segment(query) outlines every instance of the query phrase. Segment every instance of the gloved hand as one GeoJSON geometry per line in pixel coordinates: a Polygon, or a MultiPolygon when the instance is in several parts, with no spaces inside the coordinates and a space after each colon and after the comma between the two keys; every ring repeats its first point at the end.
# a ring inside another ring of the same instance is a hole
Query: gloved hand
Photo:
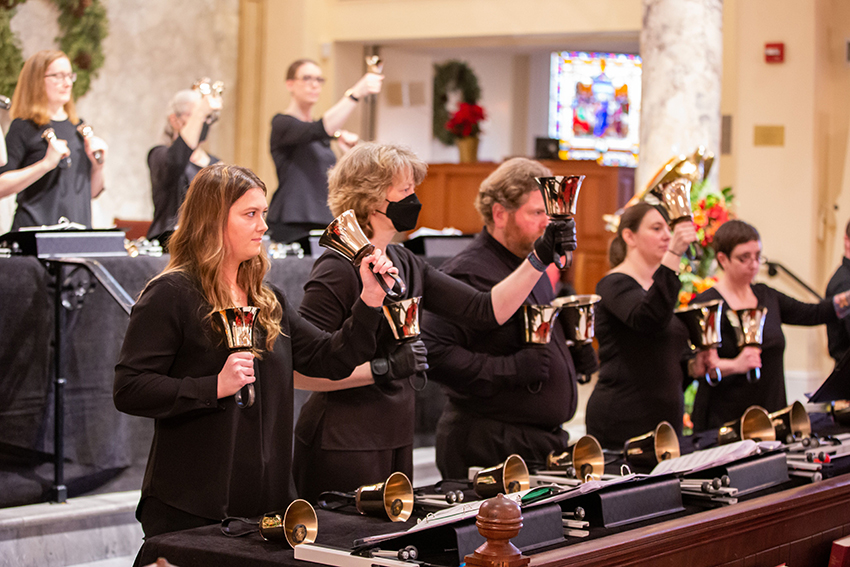
{"type": "Polygon", "coordinates": [[[415,374],[423,374],[428,369],[427,356],[427,350],[422,339],[401,344],[385,358],[377,358],[372,360],[370,364],[375,383],[379,385],[388,383],[395,380],[406,379],[415,374]]]}
{"type": "Polygon", "coordinates": [[[536,240],[534,244],[534,252],[543,264],[547,265],[555,261],[560,262],[560,256],[568,256],[567,265],[570,261],[568,252],[574,251],[577,247],[576,228],[575,220],[571,217],[554,219],[548,224],[543,235],[536,240]]]}
{"type": "Polygon", "coordinates": [[[578,376],[577,378],[579,383],[587,383],[591,375],[599,369],[599,364],[597,354],[592,343],[569,347],[578,376]]]}
{"type": "Polygon", "coordinates": [[[514,354],[514,358],[516,369],[516,373],[509,382],[513,385],[520,386],[525,386],[534,384],[545,381],[549,378],[550,355],[548,347],[543,346],[526,346],[514,354]]]}

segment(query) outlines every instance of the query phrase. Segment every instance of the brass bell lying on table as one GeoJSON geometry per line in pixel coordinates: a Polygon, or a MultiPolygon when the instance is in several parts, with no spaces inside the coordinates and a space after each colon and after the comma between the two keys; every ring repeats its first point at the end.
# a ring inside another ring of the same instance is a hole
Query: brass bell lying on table
{"type": "Polygon", "coordinates": [[[811,436],[811,424],[810,419],[802,403],[795,401],[794,403],[780,410],[769,414],[771,420],[775,431],[776,439],[784,443],[791,443],[797,440],[811,436]]]}
{"type": "Polygon", "coordinates": [[[523,491],[530,488],[529,472],[525,462],[519,455],[511,454],[502,464],[478,471],[473,480],[473,488],[476,494],[483,499],[491,498],[501,493],[506,494],[523,491]]]}
{"type": "Polygon", "coordinates": [[[654,430],[642,435],[627,440],[624,446],[624,457],[631,467],[637,469],[652,469],[660,462],[680,456],[680,447],[678,438],[674,429],[670,423],[662,420],[654,430]]]}
{"type": "Polygon", "coordinates": [[[568,477],[576,478],[584,482],[591,480],[600,480],[604,471],[604,456],[601,446],[596,438],[591,435],[585,435],[564,451],[560,453],[551,452],[547,458],[547,470],[565,471],[568,477]]]}
{"type": "Polygon", "coordinates": [[[777,439],[771,419],[767,411],[763,408],[759,406],[750,406],[739,419],[728,422],[721,427],[718,432],[718,445],[730,443],[743,440],[751,439],[757,441],[773,441],[777,439]]]}
{"type": "Polygon", "coordinates": [[[412,515],[414,500],[412,484],[406,475],[400,472],[395,472],[384,482],[371,485],[365,485],[358,488],[355,494],[355,502],[357,510],[363,515],[384,516],[395,522],[404,522],[412,515]]]}
{"type": "Polygon", "coordinates": [[[260,522],[260,533],[265,541],[281,541],[285,539],[293,549],[298,545],[305,543],[311,543],[316,540],[318,528],[317,516],[312,506],[306,500],[296,499],[289,505],[284,513],[272,512],[265,514],[260,522]]]}

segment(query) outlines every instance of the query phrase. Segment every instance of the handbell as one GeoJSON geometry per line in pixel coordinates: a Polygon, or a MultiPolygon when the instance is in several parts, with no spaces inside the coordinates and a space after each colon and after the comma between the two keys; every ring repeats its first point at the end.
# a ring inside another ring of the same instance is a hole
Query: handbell
{"type": "Polygon", "coordinates": [[[267,541],[281,541],[285,539],[292,548],[304,543],[314,543],[317,537],[318,527],[317,516],[312,506],[306,500],[296,499],[288,506],[283,514],[279,512],[271,512],[264,515],[260,522],[260,535],[267,541]]]}
{"type": "Polygon", "coordinates": [[[11,99],[5,96],[0,95],[0,109],[4,109],[6,110],[10,109],[11,105],[11,99]]]}
{"type": "MultiPolygon", "coordinates": [[[[250,306],[228,308],[218,311],[224,327],[226,342],[231,352],[250,351],[254,349],[254,328],[259,308],[250,306]]],[[[248,384],[235,394],[235,401],[239,407],[245,409],[251,407],[255,400],[255,390],[253,384],[248,384]]]]}
{"type": "Polygon", "coordinates": [[[642,435],[627,440],[624,446],[624,455],[626,460],[633,469],[640,470],[651,470],[660,462],[680,456],[680,446],[678,438],[674,429],[670,423],[662,420],[654,430],[642,435]]]}
{"type": "MultiPolygon", "coordinates": [[[[686,307],[675,309],[675,313],[685,325],[688,331],[690,342],[696,350],[705,350],[721,347],[720,325],[723,300],[713,300],[708,302],[692,304],[686,307]]],[[[717,386],[723,378],[718,368],[714,368],[705,375],[706,382],[711,386],[717,386]]]]}
{"type": "Polygon", "coordinates": [[[581,345],[591,343],[594,337],[596,305],[602,298],[594,293],[584,295],[573,295],[554,299],[552,305],[561,309],[559,316],[566,335],[568,345],[573,344],[581,345]]]}
{"type": "Polygon", "coordinates": [[[551,337],[552,327],[560,309],[548,304],[546,305],[523,305],[524,341],[527,344],[549,344],[551,337]]]}
{"type": "Polygon", "coordinates": [[[690,199],[691,181],[686,178],[678,178],[669,182],[657,185],[648,193],[659,202],[651,204],[658,204],[669,225],[672,226],[681,221],[693,218],[690,199]]]}
{"type": "MultiPolygon", "coordinates": [[[[77,132],[85,139],[91,138],[94,134],[93,130],[91,126],[81,121],[76,128],[77,132]]],[[[96,150],[93,155],[98,164],[103,164],[103,154],[102,150],[96,150]]]]}
{"type": "MultiPolygon", "coordinates": [[[[351,261],[355,267],[359,267],[362,259],[371,253],[375,248],[363,232],[352,208],[342,213],[329,224],[319,240],[319,245],[331,249],[351,261]]],[[[386,283],[381,274],[373,273],[376,279],[389,297],[400,297],[406,290],[406,286],[398,276],[389,273],[385,274],[395,280],[395,285],[391,289],[386,283]]]]}
{"type": "Polygon", "coordinates": [[[519,455],[512,454],[502,463],[496,466],[480,470],[475,475],[473,481],[473,488],[476,495],[483,499],[491,498],[501,493],[506,494],[527,490],[530,486],[529,472],[525,462],[519,455]]]}
{"type": "Polygon", "coordinates": [[[381,57],[377,55],[373,55],[365,57],[365,61],[369,72],[377,74],[382,74],[383,62],[381,57]]]}
{"type": "Polygon", "coordinates": [[[585,435],[561,453],[550,452],[547,458],[547,469],[565,471],[568,476],[586,482],[590,480],[600,480],[604,470],[604,455],[601,446],[596,438],[591,435],[585,435]]]}
{"type": "Polygon", "coordinates": [[[400,342],[404,342],[418,339],[420,335],[419,316],[419,305],[421,300],[421,296],[417,296],[395,302],[383,306],[383,312],[386,319],[389,324],[395,339],[400,342]]]}
{"type": "Polygon", "coordinates": [[[400,472],[395,472],[384,482],[371,485],[365,485],[358,488],[355,494],[355,502],[357,510],[364,515],[370,515],[385,516],[394,522],[404,522],[412,515],[414,500],[412,484],[406,475],[400,472]]]}
{"type": "MultiPolygon", "coordinates": [[[[759,348],[760,350],[763,340],[763,331],[766,315],[768,311],[766,307],[758,307],[754,308],[737,310],[727,310],[727,316],[734,329],[739,349],[750,346],[759,348]]],[[[754,368],[747,372],[747,380],[751,383],[759,382],[760,376],[760,368],[754,368]]]]}
{"type": "MultiPolygon", "coordinates": [[[[575,216],[578,197],[582,183],[585,178],[585,175],[573,176],[534,177],[543,197],[545,209],[548,216],[553,219],[563,219],[575,216]]],[[[570,267],[572,260],[572,255],[571,251],[556,250],[554,261],[559,268],[563,269],[570,267]],[[566,262],[561,264],[561,256],[566,256],[566,262]]],[[[546,258],[541,260],[546,262],[546,258]]]]}
{"type": "MultiPolygon", "coordinates": [[[[52,127],[48,127],[41,133],[41,138],[45,140],[50,144],[54,140],[58,139],[54,129],[52,127]]],[[[62,169],[68,168],[72,165],[72,161],[70,155],[68,155],[60,159],[58,167],[62,169]]]]}
{"type": "Polygon", "coordinates": [[[785,443],[790,443],[811,436],[811,422],[803,404],[796,400],[794,403],[780,410],[769,414],[771,420],[776,434],[776,439],[785,443]]]}
{"type": "Polygon", "coordinates": [[[767,411],[763,408],[759,406],[750,406],[744,413],[741,418],[729,422],[723,425],[718,431],[718,445],[726,444],[749,439],[757,441],[771,441],[776,440],[776,434],[770,417],[767,411]]]}

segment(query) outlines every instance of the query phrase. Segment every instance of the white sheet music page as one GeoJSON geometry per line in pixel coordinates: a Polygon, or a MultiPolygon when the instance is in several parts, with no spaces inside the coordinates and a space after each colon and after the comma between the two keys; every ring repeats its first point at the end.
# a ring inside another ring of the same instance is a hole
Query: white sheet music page
{"type": "Polygon", "coordinates": [[[741,459],[759,452],[759,446],[754,440],[744,440],[737,442],[694,452],[683,456],[663,461],[656,466],[650,474],[655,475],[671,472],[676,473],[687,473],[710,468],[741,459]]]}

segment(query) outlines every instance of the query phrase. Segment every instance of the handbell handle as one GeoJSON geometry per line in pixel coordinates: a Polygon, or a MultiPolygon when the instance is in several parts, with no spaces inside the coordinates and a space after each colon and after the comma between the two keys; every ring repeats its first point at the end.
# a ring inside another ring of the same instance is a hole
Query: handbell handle
{"type": "Polygon", "coordinates": [[[391,273],[381,274],[372,272],[377,281],[388,297],[397,298],[403,295],[406,290],[406,284],[396,275],[391,273]],[[394,280],[394,284],[391,288],[385,281],[383,275],[386,275],[394,280]]]}
{"type": "Polygon", "coordinates": [[[746,377],[748,382],[752,384],[757,383],[760,379],[760,368],[753,368],[747,372],[746,377]]]}
{"type": "Polygon", "coordinates": [[[572,263],[572,251],[560,250],[556,249],[554,253],[554,262],[560,270],[564,270],[570,268],[572,263]],[[565,257],[564,261],[561,260],[562,257],[565,257]]]}
{"type": "Polygon", "coordinates": [[[705,373],[705,378],[706,382],[709,386],[714,387],[718,386],[722,380],[722,376],[721,372],[718,368],[714,368],[705,373]]]}

